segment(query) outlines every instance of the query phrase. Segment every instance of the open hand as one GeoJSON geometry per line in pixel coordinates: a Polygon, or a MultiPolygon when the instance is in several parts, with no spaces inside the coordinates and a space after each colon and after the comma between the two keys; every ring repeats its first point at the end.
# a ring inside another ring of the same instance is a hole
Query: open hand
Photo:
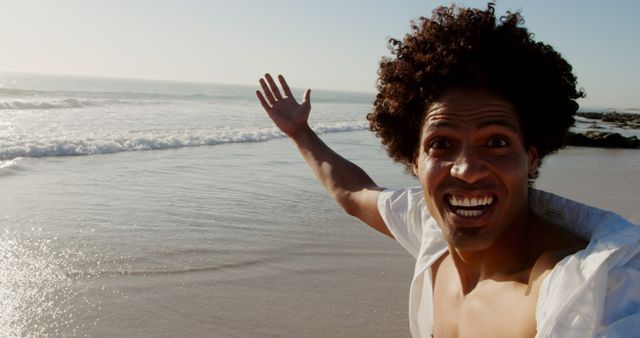
{"type": "Polygon", "coordinates": [[[303,104],[299,104],[295,99],[286,81],[282,75],[278,75],[278,78],[285,96],[283,96],[270,74],[266,73],[264,78],[259,80],[260,85],[265,94],[257,89],[256,94],[262,106],[278,128],[290,137],[302,130],[308,127],[308,119],[311,108],[310,99],[310,89],[305,90],[303,104]]]}

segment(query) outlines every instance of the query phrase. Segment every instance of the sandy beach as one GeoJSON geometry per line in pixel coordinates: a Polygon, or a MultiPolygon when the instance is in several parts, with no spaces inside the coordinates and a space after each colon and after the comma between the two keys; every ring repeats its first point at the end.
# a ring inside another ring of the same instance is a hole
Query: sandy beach
{"type": "MultiPolygon", "coordinates": [[[[180,229],[166,229],[161,234],[125,224],[108,234],[98,228],[90,233],[79,232],[72,236],[60,231],[56,244],[78,248],[79,240],[91,243],[89,250],[75,258],[79,265],[72,268],[83,272],[66,287],[55,291],[68,301],[59,305],[60,315],[69,317],[69,325],[52,325],[48,316],[41,316],[26,326],[37,324],[52,335],[105,337],[110,336],[168,337],[177,336],[248,337],[408,337],[408,291],[413,265],[413,259],[392,240],[378,234],[341,212],[316,183],[287,140],[281,139],[253,145],[230,145],[224,150],[205,147],[136,154],[138,160],[147,163],[150,177],[165,172],[168,166],[194,166],[198,161],[211,172],[188,172],[195,182],[219,171],[211,166],[234,154],[235,163],[229,163],[226,173],[249,168],[262,174],[246,178],[243,185],[252,186],[263,194],[243,203],[236,201],[235,215],[250,214],[252,209],[274,209],[274,214],[241,221],[224,237],[222,228],[210,232],[200,229],[195,234],[199,239],[182,237],[174,231],[192,232],[197,216],[192,213],[190,223],[184,219],[180,229]],[[269,162],[279,162],[290,171],[277,182],[278,173],[270,170],[269,162]],[[225,245],[216,244],[215,235],[227,238],[225,245]],[[265,220],[278,225],[272,228],[265,220]],[[119,232],[133,234],[129,238],[119,232]],[[270,157],[258,157],[269,152],[270,157]]],[[[633,150],[613,150],[586,148],[568,148],[546,160],[537,184],[539,188],[618,212],[636,223],[640,220],[640,213],[636,207],[640,173],[640,152],[633,150]]],[[[324,139],[337,150],[367,169],[379,184],[389,187],[411,186],[416,182],[388,160],[370,133],[362,131],[324,135],[324,139]]],[[[126,187],[115,177],[125,172],[114,169],[132,161],[132,155],[124,154],[72,159],[85,164],[49,159],[37,160],[39,169],[30,169],[29,182],[45,181],[58,187],[38,199],[58,198],[65,180],[50,180],[60,169],[79,168],[74,174],[80,181],[98,167],[114,170],[113,176],[104,178],[114,191],[100,190],[108,195],[126,187]]],[[[1,196],[2,205],[25,204],[26,195],[35,193],[17,174],[2,178],[7,189],[1,196]]],[[[187,198],[205,191],[184,189],[174,193],[174,199],[187,198]]],[[[70,193],[83,184],[75,183],[65,188],[70,193]]],[[[140,184],[128,182],[130,190],[140,189],[140,184]]],[[[236,199],[233,188],[226,193],[230,199],[236,199]]],[[[212,207],[210,201],[202,200],[202,208],[212,207]]],[[[161,192],[169,186],[158,185],[156,191],[161,192]]],[[[228,180],[235,180],[235,175],[227,174],[228,180]]],[[[185,184],[184,177],[174,177],[185,184]]]]}

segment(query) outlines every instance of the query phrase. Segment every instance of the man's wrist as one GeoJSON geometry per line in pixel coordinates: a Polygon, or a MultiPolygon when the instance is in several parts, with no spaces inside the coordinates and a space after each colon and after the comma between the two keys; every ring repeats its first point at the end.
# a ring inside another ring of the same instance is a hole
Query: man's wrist
{"type": "Polygon", "coordinates": [[[306,122],[304,125],[299,128],[298,128],[293,132],[287,135],[290,138],[295,142],[297,143],[302,142],[310,136],[314,135],[314,131],[311,128],[306,122]]]}

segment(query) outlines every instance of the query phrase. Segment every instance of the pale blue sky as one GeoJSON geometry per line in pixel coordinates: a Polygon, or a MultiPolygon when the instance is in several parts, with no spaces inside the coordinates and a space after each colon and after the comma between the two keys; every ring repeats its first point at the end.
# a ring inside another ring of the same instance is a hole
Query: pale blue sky
{"type": "MultiPolygon", "coordinates": [[[[0,0],[0,70],[45,73],[86,75],[241,84],[253,84],[266,71],[285,74],[293,86],[371,92],[375,90],[376,71],[381,56],[389,54],[386,43],[389,37],[400,37],[409,31],[409,21],[422,15],[427,17],[436,6],[451,2],[424,0],[396,1],[333,0],[315,1],[264,0],[156,1],[131,0],[97,1],[73,0],[42,1],[24,0],[18,1],[0,0]]],[[[522,11],[527,25],[538,39],[551,44],[569,60],[588,95],[582,105],[624,108],[633,107],[640,108],[640,21],[640,0],[603,1],[498,0],[497,11],[501,14],[508,9],[522,11]]],[[[486,1],[456,1],[460,5],[486,7],[486,1]]]]}

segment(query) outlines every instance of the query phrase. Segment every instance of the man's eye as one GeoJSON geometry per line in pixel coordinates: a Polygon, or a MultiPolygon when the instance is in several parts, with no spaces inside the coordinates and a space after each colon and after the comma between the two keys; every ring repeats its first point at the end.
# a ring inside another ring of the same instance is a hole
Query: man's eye
{"type": "Polygon", "coordinates": [[[429,143],[429,147],[430,149],[439,150],[446,149],[451,147],[451,143],[448,140],[444,139],[434,139],[429,143]]]}
{"type": "Polygon", "coordinates": [[[508,143],[506,139],[502,137],[494,137],[490,139],[487,145],[490,147],[495,148],[504,147],[508,146],[508,143]]]}

